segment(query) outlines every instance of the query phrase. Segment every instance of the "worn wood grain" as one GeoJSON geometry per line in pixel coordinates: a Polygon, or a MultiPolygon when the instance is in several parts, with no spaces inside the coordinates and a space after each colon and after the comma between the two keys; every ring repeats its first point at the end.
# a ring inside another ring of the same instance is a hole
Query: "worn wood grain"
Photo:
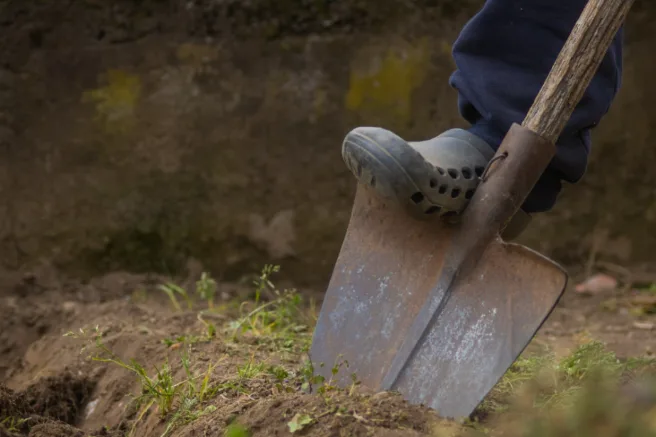
{"type": "Polygon", "coordinates": [[[589,0],[553,66],[551,71],[522,124],[524,126],[548,140],[555,143],[595,74],[611,43],[625,19],[634,0],[589,0]]]}

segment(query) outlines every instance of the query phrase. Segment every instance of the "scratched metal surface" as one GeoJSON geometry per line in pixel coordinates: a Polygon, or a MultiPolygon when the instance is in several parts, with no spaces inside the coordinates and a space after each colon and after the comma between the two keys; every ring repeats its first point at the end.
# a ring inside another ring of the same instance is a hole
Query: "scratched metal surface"
{"type": "Polygon", "coordinates": [[[334,381],[343,386],[350,384],[352,372],[365,385],[373,390],[390,389],[399,390],[411,403],[421,403],[436,409],[442,416],[459,418],[469,415],[525,347],[556,303],[565,286],[567,276],[555,263],[524,247],[496,241],[489,246],[472,272],[456,280],[444,258],[452,239],[452,228],[432,222],[421,223],[409,217],[398,207],[388,204],[366,187],[360,185],[357,192],[351,221],[327,291],[316,328],[310,356],[318,372],[329,380],[332,366],[339,360],[348,360],[349,368],[340,370],[334,381]],[[389,379],[395,356],[409,345],[404,343],[424,303],[438,312],[426,333],[399,368],[398,377],[389,379]]]}
{"type": "Polygon", "coordinates": [[[338,381],[346,384],[351,383],[350,374],[355,372],[359,380],[371,388],[378,388],[380,383],[404,337],[407,330],[422,306],[429,292],[439,277],[444,254],[448,245],[449,231],[432,223],[420,223],[410,218],[399,209],[394,215],[386,211],[387,205],[366,187],[359,185],[351,219],[322,307],[314,334],[311,357],[316,369],[321,362],[326,366],[318,372],[327,378],[340,353],[349,363],[349,367],[338,374],[338,381]]]}
{"type": "Polygon", "coordinates": [[[461,281],[456,281],[449,291],[449,297],[436,317],[427,334],[392,388],[404,394],[410,402],[424,404],[436,410],[441,416],[457,418],[469,415],[524,349],[557,302],[565,287],[567,278],[562,270],[546,258],[523,246],[506,244],[498,240],[490,245],[475,269],[461,281]]]}

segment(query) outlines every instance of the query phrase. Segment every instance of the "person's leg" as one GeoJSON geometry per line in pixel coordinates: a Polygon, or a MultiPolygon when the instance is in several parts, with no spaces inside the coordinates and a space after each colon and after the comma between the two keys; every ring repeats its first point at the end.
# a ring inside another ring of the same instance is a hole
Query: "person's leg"
{"type": "MultiPolygon", "coordinates": [[[[457,69],[449,82],[459,91],[459,111],[472,126],[469,131],[483,139],[496,150],[512,123],[521,123],[542,85],[571,30],[588,0],[488,0],[483,8],[463,29],[453,48],[453,54],[457,69]]],[[[525,203],[523,209],[529,213],[547,211],[554,206],[563,180],[574,184],[584,175],[590,148],[590,129],[596,125],[607,112],[620,85],[622,62],[622,31],[619,31],[598,71],[557,142],[557,155],[525,203]]]]}
{"type": "MultiPolygon", "coordinates": [[[[464,27],[454,46],[453,54],[457,69],[449,81],[459,92],[459,112],[472,125],[468,130],[452,129],[431,140],[417,143],[408,143],[390,131],[376,127],[357,127],[347,135],[342,146],[342,154],[347,165],[360,181],[374,186],[381,194],[396,197],[416,214],[454,214],[463,210],[477,185],[480,174],[513,122],[521,123],[586,3],[582,0],[488,0],[485,5],[464,27]]],[[[585,171],[590,144],[590,131],[608,110],[620,84],[622,31],[620,31],[591,84],[573,114],[557,144],[557,155],[522,207],[526,213],[547,211],[553,207],[563,180],[572,183],[580,179],[585,171]]]]}

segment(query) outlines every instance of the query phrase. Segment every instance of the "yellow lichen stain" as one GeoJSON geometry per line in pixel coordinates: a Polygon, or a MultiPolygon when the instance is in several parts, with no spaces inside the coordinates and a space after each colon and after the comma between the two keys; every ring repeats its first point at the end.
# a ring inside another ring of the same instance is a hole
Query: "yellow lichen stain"
{"type": "Polygon", "coordinates": [[[121,70],[110,70],[104,76],[105,85],[95,89],[84,92],[83,97],[84,102],[95,104],[96,117],[109,132],[124,132],[132,127],[135,120],[135,108],[141,96],[142,88],[141,81],[139,77],[121,70]]]}
{"type": "Polygon", "coordinates": [[[346,98],[346,107],[350,110],[363,113],[378,118],[388,119],[395,124],[404,125],[410,121],[412,110],[412,95],[414,90],[423,83],[429,67],[430,57],[427,40],[422,40],[410,47],[402,50],[393,48],[387,49],[383,56],[376,57],[370,61],[370,65],[364,70],[355,68],[351,71],[349,88],[346,98]]]}

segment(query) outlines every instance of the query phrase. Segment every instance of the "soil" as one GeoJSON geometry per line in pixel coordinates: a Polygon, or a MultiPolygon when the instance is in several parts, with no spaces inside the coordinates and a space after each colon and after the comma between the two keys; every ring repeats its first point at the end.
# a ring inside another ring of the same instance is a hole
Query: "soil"
{"type": "MultiPolygon", "coordinates": [[[[203,332],[196,311],[174,311],[157,285],[172,280],[162,276],[114,273],[85,283],[61,277],[47,265],[38,271],[4,274],[0,297],[0,417],[15,421],[0,432],[2,436],[27,435],[31,436],[124,435],[131,430],[140,436],[161,436],[167,423],[154,409],[136,421],[137,412],[129,397],[139,395],[139,383],[134,374],[116,365],[90,360],[84,340],[63,335],[98,326],[109,349],[127,361],[133,358],[149,370],[166,362],[179,362],[180,343],[163,344],[163,339],[203,332]]],[[[310,395],[297,388],[280,390],[266,377],[255,377],[246,382],[248,395],[230,390],[220,392],[211,402],[212,411],[176,428],[170,436],[222,435],[228,426],[243,425],[255,436],[289,435],[288,424],[296,413],[306,413],[315,418],[310,430],[301,435],[326,436],[372,436],[428,435],[437,422],[435,414],[426,408],[408,405],[395,394],[382,393],[372,396],[359,393],[336,393],[327,397],[310,395]]],[[[567,353],[584,335],[603,341],[621,357],[651,354],[656,347],[656,337],[652,332],[656,318],[650,311],[636,311],[637,303],[648,303],[638,291],[614,290],[585,296],[568,289],[556,310],[535,339],[534,345],[547,345],[558,354],[567,353]]],[[[255,360],[273,365],[298,366],[300,355],[265,347],[247,339],[235,344],[218,331],[216,339],[192,343],[193,365],[200,369],[216,363],[210,379],[215,382],[232,380],[237,364],[255,360]]],[[[252,294],[251,287],[237,284],[218,284],[221,302],[240,301],[252,294]]],[[[213,321],[219,326],[235,313],[228,305],[223,313],[216,310],[213,321]]],[[[179,278],[178,283],[188,286],[197,272],[191,271],[189,279],[179,278]]],[[[177,377],[184,374],[180,366],[173,367],[177,377]]]]}

